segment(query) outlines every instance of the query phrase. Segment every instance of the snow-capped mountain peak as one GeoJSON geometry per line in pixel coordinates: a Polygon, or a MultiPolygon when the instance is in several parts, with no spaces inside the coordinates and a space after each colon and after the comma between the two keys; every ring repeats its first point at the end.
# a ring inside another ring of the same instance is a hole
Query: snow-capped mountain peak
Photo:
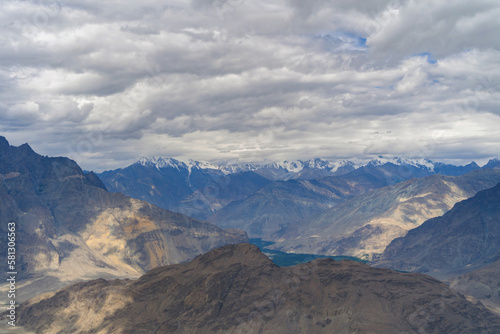
{"type": "MultiPolygon", "coordinates": [[[[214,163],[203,161],[189,160],[183,161],[165,157],[143,157],[138,162],[140,165],[152,167],[159,169],[167,168],[186,169],[190,172],[195,169],[200,170],[213,170],[226,175],[252,171],[266,177],[285,180],[292,178],[305,178],[309,179],[315,177],[333,175],[341,175],[349,172],[364,166],[370,166],[377,167],[389,163],[400,166],[413,166],[417,168],[426,170],[431,173],[443,172],[443,168],[448,168],[446,164],[436,163],[428,159],[422,158],[417,159],[394,157],[388,157],[380,156],[368,162],[362,163],[355,163],[349,160],[344,160],[330,161],[318,158],[307,160],[287,160],[279,162],[258,163],[250,163],[228,162],[214,163]]],[[[500,157],[490,160],[489,166],[497,166],[500,161],[500,157]]]]}
{"type": "Polygon", "coordinates": [[[170,168],[168,167],[180,169],[181,168],[187,168],[187,165],[181,161],[172,158],[156,157],[152,156],[154,157],[145,157],[141,158],[138,162],[139,164],[144,166],[155,167],[159,169],[162,168],[170,168]]]}
{"type": "Polygon", "coordinates": [[[262,166],[262,167],[272,169],[280,169],[295,173],[299,172],[304,168],[304,164],[303,162],[299,160],[295,161],[288,161],[284,160],[286,161],[269,163],[262,166]]]}
{"type": "Polygon", "coordinates": [[[210,162],[202,161],[191,160],[183,161],[165,157],[157,157],[152,156],[140,158],[137,163],[143,166],[154,167],[160,169],[165,168],[188,169],[190,173],[192,169],[208,170],[217,170],[227,175],[244,171],[254,170],[258,169],[260,165],[244,163],[240,164],[215,164],[210,162]]]}
{"type": "Polygon", "coordinates": [[[370,161],[367,165],[372,166],[380,166],[389,163],[400,166],[404,165],[408,165],[421,168],[426,168],[433,173],[434,169],[434,164],[431,160],[422,158],[418,159],[413,159],[396,157],[388,158],[381,156],[370,161]]]}
{"type": "Polygon", "coordinates": [[[193,169],[209,169],[220,170],[221,168],[221,166],[214,164],[213,164],[209,162],[190,160],[192,159],[188,160],[187,165],[190,170],[193,169]]]}

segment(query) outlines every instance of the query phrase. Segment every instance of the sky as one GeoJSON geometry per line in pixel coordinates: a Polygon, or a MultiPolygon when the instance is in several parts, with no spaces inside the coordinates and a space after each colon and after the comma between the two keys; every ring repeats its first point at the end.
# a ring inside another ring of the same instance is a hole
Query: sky
{"type": "Polygon", "coordinates": [[[77,161],[84,169],[99,171],[127,166],[143,156],[161,156],[217,162],[256,162],[319,158],[364,160],[381,155],[433,160],[461,164],[473,161],[483,164],[500,154],[500,0],[463,1],[343,0],[188,0],[112,0],[12,1],[0,2],[0,134],[15,146],[28,142],[37,153],[50,156],[67,156],[77,161]]]}

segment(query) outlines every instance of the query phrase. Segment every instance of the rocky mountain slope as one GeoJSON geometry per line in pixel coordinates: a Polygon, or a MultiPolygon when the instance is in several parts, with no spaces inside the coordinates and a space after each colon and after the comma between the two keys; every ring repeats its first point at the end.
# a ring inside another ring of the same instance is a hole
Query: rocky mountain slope
{"type": "MultiPolygon", "coordinates": [[[[293,180],[281,182],[274,182],[264,187],[243,201],[234,201],[207,219],[223,228],[236,228],[244,230],[252,237],[262,238],[268,240],[288,242],[300,236],[310,237],[317,234],[307,231],[312,218],[324,212],[336,212],[337,205],[348,199],[368,193],[372,190],[410,179],[428,176],[433,173],[424,165],[396,164],[382,160],[376,160],[343,176],[321,178],[316,180],[293,180]]],[[[344,204],[344,214],[348,214],[357,207],[368,204],[361,200],[352,209],[352,205],[344,204]]],[[[320,247],[307,245],[307,252],[315,251],[321,251],[320,247]]],[[[330,231],[321,231],[320,227],[317,235],[330,236],[330,231]]],[[[325,216],[325,225],[330,224],[331,220],[325,216]]],[[[396,232],[393,238],[401,235],[402,230],[396,232]]],[[[389,204],[385,202],[383,208],[389,209],[389,204]]],[[[466,198],[462,193],[459,200],[466,198]]],[[[378,207],[377,214],[381,211],[378,207]]],[[[367,217],[372,213],[367,212],[367,217]]],[[[391,239],[386,241],[386,246],[391,239]]],[[[381,204],[379,199],[376,203],[381,204]]],[[[325,248],[324,253],[329,251],[325,248]]],[[[384,249],[375,251],[380,252],[384,249]]]]}
{"type": "Polygon", "coordinates": [[[500,182],[500,169],[485,169],[476,171],[460,176],[449,176],[435,175],[406,181],[387,187],[376,189],[368,193],[345,201],[313,218],[305,220],[282,236],[273,247],[284,251],[302,253],[309,253],[331,255],[348,255],[370,259],[382,253],[389,243],[394,239],[405,235],[407,231],[418,226],[428,219],[442,215],[453,207],[455,203],[474,196],[478,191],[492,187],[500,182]]]}
{"type": "Polygon", "coordinates": [[[499,333],[500,319],[481,306],[472,304],[440,282],[425,275],[400,273],[386,269],[373,268],[356,262],[321,259],[292,267],[280,268],[275,265],[253,245],[241,244],[219,248],[199,257],[188,263],[156,268],[137,280],[97,280],[75,284],[55,293],[50,293],[28,301],[19,308],[19,322],[27,328],[45,333],[200,333],[403,333],[499,333]]]}
{"type": "Polygon", "coordinates": [[[428,220],[420,226],[408,232],[406,236],[392,241],[376,264],[382,266],[399,270],[428,273],[436,277],[448,277],[478,269],[496,261],[500,258],[500,183],[492,188],[481,191],[472,198],[458,203],[448,212],[442,216],[428,220]]]}
{"type": "Polygon", "coordinates": [[[251,171],[236,170],[234,174],[217,166],[195,162],[188,164],[173,159],[153,158],[143,158],[138,162],[126,168],[104,172],[98,175],[110,192],[120,192],[131,197],[143,200],[163,208],[182,213],[200,219],[205,219],[214,212],[225,206],[232,201],[244,199],[272,181],[251,171]]]}
{"type": "MultiPolygon", "coordinates": [[[[22,294],[18,301],[44,290],[50,290],[76,280],[100,277],[136,277],[157,266],[186,261],[213,248],[232,243],[244,242],[248,239],[243,231],[225,231],[211,224],[193,219],[184,215],[161,209],[151,204],[116,193],[109,193],[94,173],[84,174],[75,162],[66,158],[51,158],[38,155],[26,144],[18,147],[10,146],[5,138],[0,137],[0,230],[6,236],[7,222],[15,221],[17,230],[17,259],[18,279],[26,280],[24,287],[18,291],[22,294]]],[[[7,243],[2,242],[0,251],[6,254],[7,243]]],[[[6,261],[0,264],[1,271],[6,272],[6,261]]]]}
{"type": "Polygon", "coordinates": [[[292,267],[281,268],[275,265],[253,245],[241,244],[218,248],[187,263],[157,268],[136,280],[97,280],[75,284],[55,293],[50,293],[28,301],[19,308],[20,326],[45,333],[195,333],[324,333],[498,333],[500,329],[500,318],[492,314],[480,305],[474,305],[435,279],[421,274],[405,274],[386,269],[373,268],[356,262],[321,259],[292,267]]]}
{"type": "Polygon", "coordinates": [[[500,260],[498,260],[486,266],[468,273],[460,275],[451,279],[450,284],[451,288],[460,292],[467,296],[471,296],[480,301],[487,307],[498,315],[500,315],[500,260]]]}
{"type": "Polygon", "coordinates": [[[233,202],[207,219],[223,228],[238,228],[247,231],[250,236],[263,238],[267,240],[272,240],[276,234],[285,229],[291,224],[306,217],[312,216],[319,213],[344,200],[344,198],[354,196],[361,192],[369,190],[368,186],[363,186],[353,183],[349,183],[342,179],[336,179],[329,180],[313,181],[297,180],[274,182],[258,191],[245,200],[233,202]]]}

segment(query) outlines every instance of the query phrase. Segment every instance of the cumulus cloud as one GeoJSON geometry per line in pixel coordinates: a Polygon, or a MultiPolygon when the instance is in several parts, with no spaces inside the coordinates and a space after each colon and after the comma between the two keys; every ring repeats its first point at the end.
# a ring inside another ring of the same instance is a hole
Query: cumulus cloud
{"type": "Polygon", "coordinates": [[[499,155],[498,148],[500,117],[500,45],[497,36],[500,31],[500,6],[497,1],[445,1],[381,0],[371,1],[287,0],[265,1],[226,0],[114,1],[73,0],[69,1],[5,1],[0,4],[0,133],[17,145],[28,141],[42,154],[71,156],[85,168],[100,170],[123,166],[146,154],[210,160],[255,161],[323,157],[332,159],[353,157],[363,159],[382,154],[465,161],[499,155]]]}

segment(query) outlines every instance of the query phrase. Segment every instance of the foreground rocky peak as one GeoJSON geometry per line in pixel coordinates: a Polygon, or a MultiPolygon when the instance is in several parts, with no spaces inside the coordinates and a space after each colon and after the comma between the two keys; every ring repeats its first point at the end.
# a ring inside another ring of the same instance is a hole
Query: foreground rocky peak
{"type": "Polygon", "coordinates": [[[480,305],[474,305],[435,279],[421,274],[406,274],[348,261],[336,262],[329,259],[321,259],[292,267],[282,268],[275,265],[254,246],[240,243],[216,249],[187,263],[156,268],[137,280],[97,280],[73,285],[55,293],[47,294],[26,302],[19,309],[19,322],[25,328],[45,333],[264,333],[418,333],[426,332],[447,333],[499,333],[500,319],[480,305]]]}

